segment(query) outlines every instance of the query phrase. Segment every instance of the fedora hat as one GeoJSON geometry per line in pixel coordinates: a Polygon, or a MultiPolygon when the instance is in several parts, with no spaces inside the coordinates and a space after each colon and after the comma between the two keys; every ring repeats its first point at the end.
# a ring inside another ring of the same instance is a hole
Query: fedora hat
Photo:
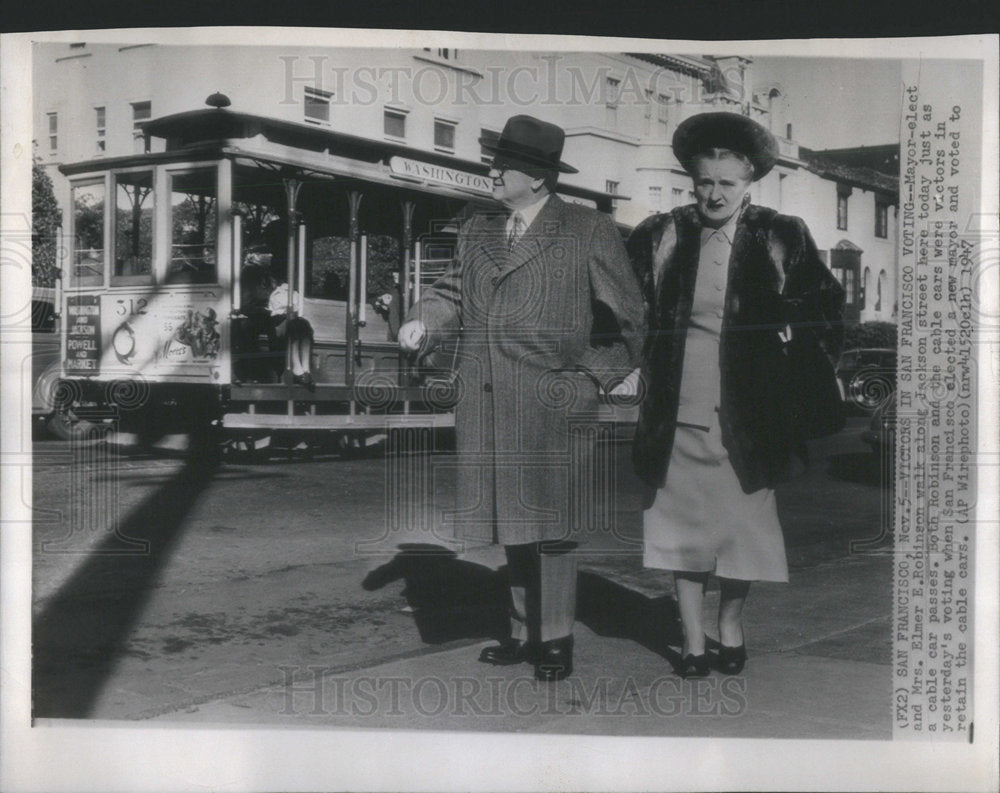
{"type": "Polygon", "coordinates": [[[527,115],[518,115],[509,118],[498,140],[492,141],[484,137],[479,139],[481,145],[494,154],[495,162],[521,170],[554,170],[563,173],[578,173],[576,169],[560,161],[565,137],[563,129],[558,126],[527,115]]]}
{"type": "Polygon", "coordinates": [[[742,154],[750,160],[754,168],[753,181],[759,180],[772,170],[777,160],[779,152],[776,139],[768,130],[758,123],[744,116],[728,112],[712,112],[694,115],[679,124],[673,136],[672,143],[675,156],[684,168],[691,174],[696,156],[714,148],[725,148],[742,154]]]}

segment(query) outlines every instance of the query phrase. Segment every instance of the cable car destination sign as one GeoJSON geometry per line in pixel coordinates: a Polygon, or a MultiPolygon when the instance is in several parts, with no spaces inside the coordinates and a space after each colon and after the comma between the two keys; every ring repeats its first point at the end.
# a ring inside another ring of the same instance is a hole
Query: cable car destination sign
{"type": "Polygon", "coordinates": [[[392,174],[403,177],[441,184],[486,195],[492,195],[492,180],[485,176],[398,156],[390,158],[389,164],[392,174]]]}

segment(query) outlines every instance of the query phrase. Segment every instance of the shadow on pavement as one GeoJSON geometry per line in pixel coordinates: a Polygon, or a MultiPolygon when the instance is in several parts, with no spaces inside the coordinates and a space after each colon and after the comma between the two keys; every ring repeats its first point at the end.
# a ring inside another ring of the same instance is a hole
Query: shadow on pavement
{"type": "Polygon", "coordinates": [[[33,620],[33,718],[87,718],[118,660],[124,644],[139,619],[184,528],[187,515],[212,480],[219,463],[217,456],[195,447],[179,472],[119,521],[119,526],[99,527],[110,536],[99,544],[33,620]]]}
{"type": "MultiPolygon", "coordinates": [[[[454,551],[439,545],[414,543],[399,545],[400,551],[392,560],[370,572],[361,585],[371,592],[399,579],[405,582],[403,594],[411,608],[421,639],[430,645],[461,639],[493,638],[498,640],[509,636],[507,567],[493,568],[459,559],[454,551]]],[[[668,596],[650,598],[585,569],[578,574],[577,618],[598,634],[633,640],[669,659],[676,655],[668,647],[680,643],[680,626],[675,600],[668,596]]]]}
{"type": "Polygon", "coordinates": [[[581,570],[578,583],[577,618],[599,635],[632,640],[674,662],[676,654],[669,646],[683,643],[676,600],[668,595],[652,598],[590,571],[581,570]]]}
{"type": "Polygon", "coordinates": [[[459,639],[478,638],[500,638],[506,635],[508,628],[506,568],[495,571],[486,566],[459,559],[454,551],[443,546],[419,543],[399,545],[400,552],[387,563],[370,572],[361,584],[368,591],[377,590],[395,581],[404,580],[403,595],[412,611],[420,637],[426,644],[439,644],[459,639]]]}

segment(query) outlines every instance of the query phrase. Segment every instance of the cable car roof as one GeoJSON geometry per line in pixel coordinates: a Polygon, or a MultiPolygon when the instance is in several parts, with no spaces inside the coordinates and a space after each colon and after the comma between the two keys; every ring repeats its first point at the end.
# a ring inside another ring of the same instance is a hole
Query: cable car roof
{"type": "MultiPolygon", "coordinates": [[[[484,176],[490,171],[487,164],[442,153],[413,148],[404,144],[358,136],[329,128],[221,108],[201,108],[181,112],[142,122],[140,126],[146,136],[162,138],[167,141],[167,151],[113,158],[103,158],[60,166],[60,170],[67,175],[152,162],[168,162],[200,155],[221,154],[227,142],[261,137],[274,144],[371,163],[385,163],[394,155],[484,176]]],[[[557,191],[564,195],[591,201],[601,210],[610,211],[613,200],[621,200],[622,196],[560,182],[557,191]]]]}

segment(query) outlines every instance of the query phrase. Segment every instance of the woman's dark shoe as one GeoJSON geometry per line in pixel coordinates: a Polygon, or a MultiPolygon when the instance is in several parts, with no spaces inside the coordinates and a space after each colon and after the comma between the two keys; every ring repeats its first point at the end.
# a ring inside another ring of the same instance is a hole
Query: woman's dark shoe
{"type": "Polygon", "coordinates": [[[728,647],[720,645],[718,656],[718,668],[723,674],[730,675],[737,675],[743,670],[747,660],[747,653],[744,643],[737,647],[728,647]]]}
{"type": "Polygon", "coordinates": [[[513,665],[532,661],[533,654],[529,644],[516,639],[511,638],[503,641],[498,644],[489,646],[483,649],[479,657],[480,662],[501,666],[513,665]]]}
{"type": "Polygon", "coordinates": [[[556,682],[562,680],[570,675],[573,669],[572,662],[573,639],[571,635],[559,639],[542,642],[535,660],[535,679],[545,682],[556,682]]]}
{"type": "Polygon", "coordinates": [[[293,376],[293,382],[296,384],[301,385],[311,391],[315,389],[315,382],[310,372],[305,372],[302,374],[293,376]]]}
{"type": "Polygon", "coordinates": [[[682,659],[680,665],[676,670],[678,675],[683,678],[703,678],[709,676],[710,672],[709,662],[707,654],[703,652],[699,655],[689,654],[682,659]]]}

